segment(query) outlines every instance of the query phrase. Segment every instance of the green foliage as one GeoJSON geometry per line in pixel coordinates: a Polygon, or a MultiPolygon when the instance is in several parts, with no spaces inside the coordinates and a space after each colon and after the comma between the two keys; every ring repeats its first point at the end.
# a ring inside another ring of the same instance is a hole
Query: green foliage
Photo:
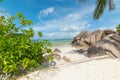
{"type": "Polygon", "coordinates": [[[3,0],[0,0],[0,2],[3,2],[3,0]]]}
{"type": "Polygon", "coordinates": [[[94,19],[98,19],[102,14],[104,10],[107,5],[107,0],[97,0],[96,7],[94,13],[94,19]]]}
{"type": "Polygon", "coordinates": [[[38,32],[39,37],[42,37],[42,32],[38,32]]]}
{"type": "MultiPolygon", "coordinates": [[[[18,13],[16,17],[12,16],[6,20],[4,16],[1,16],[0,19],[0,72],[5,73],[10,73],[14,74],[19,73],[23,71],[28,70],[31,68],[33,68],[37,67],[41,65],[41,63],[44,59],[43,55],[46,53],[48,53],[48,55],[51,55],[52,53],[51,49],[48,48],[49,45],[50,47],[50,42],[46,40],[38,41],[32,41],[30,38],[34,36],[34,32],[32,28],[30,28],[27,30],[22,30],[15,26],[17,25],[12,22],[17,19],[20,22],[21,26],[25,26],[32,25],[32,21],[25,19],[25,17],[21,14],[23,13],[18,13]]],[[[39,31],[38,33],[41,38],[42,34],[41,31],[40,33],[39,31]]],[[[52,59],[52,57],[48,59],[52,59]]]]}
{"type": "Polygon", "coordinates": [[[120,36],[120,23],[116,28],[116,29],[120,36]]]}
{"type": "Polygon", "coordinates": [[[19,19],[22,26],[32,25],[33,24],[32,21],[27,19],[25,21],[25,18],[20,11],[18,14],[17,12],[18,19],[19,19]]]}
{"type": "MultiPolygon", "coordinates": [[[[99,19],[103,13],[106,7],[110,8],[108,9],[110,10],[114,10],[115,8],[115,1],[113,0],[96,0],[96,4],[96,6],[94,12],[94,16],[93,14],[94,19],[99,19]]],[[[77,0],[80,1],[85,2],[90,0],[77,0]]],[[[95,0],[92,0],[94,1],[95,1],[95,0]]]]}

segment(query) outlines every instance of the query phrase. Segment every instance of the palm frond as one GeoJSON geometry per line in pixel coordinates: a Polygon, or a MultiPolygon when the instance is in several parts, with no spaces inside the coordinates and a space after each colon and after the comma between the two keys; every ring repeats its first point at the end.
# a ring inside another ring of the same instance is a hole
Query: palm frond
{"type": "Polygon", "coordinates": [[[3,2],[3,0],[0,0],[0,2],[3,2]]]}
{"type": "Polygon", "coordinates": [[[114,10],[115,7],[114,0],[109,0],[109,10],[114,10]]]}
{"type": "Polygon", "coordinates": [[[102,14],[107,4],[107,0],[97,0],[96,7],[94,13],[94,19],[98,19],[102,14]]]}

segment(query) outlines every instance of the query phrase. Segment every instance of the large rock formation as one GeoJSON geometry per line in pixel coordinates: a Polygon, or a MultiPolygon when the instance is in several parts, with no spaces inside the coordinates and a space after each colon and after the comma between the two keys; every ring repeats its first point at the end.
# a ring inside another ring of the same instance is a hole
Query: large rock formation
{"type": "Polygon", "coordinates": [[[108,55],[113,58],[120,58],[120,37],[115,31],[111,30],[103,30],[105,31],[99,30],[97,30],[92,32],[84,31],[83,31],[76,36],[75,36],[73,41],[72,42],[72,46],[78,47],[82,48],[80,47],[86,47],[87,53],[86,55],[89,57],[100,56],[104,55],[108,55]]]}
{"type": "Polygon", "coordinates": [[[87,49],[91,46],[95,44],[93,43],[95,43],[100,40],[107,35],[112,34],[114,34],[116,32],[112,30],[103,30],[105,31],[101,30],[97,30],[92,32],[87,31],[83,31],[76,36],[74,38],[71,44],[73,45],[71,46],[79,47],[83,47],[87,49]]]}
{"type": "Polygon", "coordinates": [[[107,35],[117,33],[115,31],[111,30],[104,30],[104,35],[107,35]]]}
{"type": "Polygon", "coordinates": [[[101,30],[97,30],[92,32],[84,31],[83,31],[76,36],[74,38],[72,42],[72,46],[79,47],[84,47],[88,48],[92,45],[97,41],[101,40],[102,39],[103,31],[101,30]]]}
{"type": "Polygon", "coordinates": [[[90,57],[98,56],[103,55],[108,55],[113,58],[120,58],[120,36],[116,34],[112,34],[110,35],[109,35],[105,37],[101,40],[97,42],[92,46],[88,49],[88,51],[87,56],[90,57]]]}

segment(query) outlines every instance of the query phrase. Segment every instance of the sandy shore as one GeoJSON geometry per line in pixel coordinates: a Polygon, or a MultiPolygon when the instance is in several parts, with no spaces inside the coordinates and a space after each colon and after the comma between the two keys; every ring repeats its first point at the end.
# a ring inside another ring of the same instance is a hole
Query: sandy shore
{"type": "MultiPolygon", "coordinates": [[[[83,52],[82,54],[79,50],[69,46],[64,46],[66,47],[57,47],[58,49],[62,51],[63,52],[59,54],[62,56],[65,56],[71,60],[72,61],[68,63],[64,61],[62,61],[62,60],[58,62],[57,67],[51,67],[48,69],[41,70],[35,71],[33,72],[18,78],[16,79],[19,80],[120,80],[120,60],[116,59],[112,59],[108,58],[99,60],[92,60],[87,62],[79,63],[80,60],[89,59],[83,55],[85,54],[83,52]],[[76,64],[73,64],[74,63],[76,64]]],[[[52,48],[53,50],[56,48],[52,48]]]]}

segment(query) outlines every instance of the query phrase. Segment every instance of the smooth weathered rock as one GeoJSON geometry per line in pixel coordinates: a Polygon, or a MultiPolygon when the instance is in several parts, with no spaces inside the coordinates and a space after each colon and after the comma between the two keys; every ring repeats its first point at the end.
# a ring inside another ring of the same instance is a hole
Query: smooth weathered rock
{"type": "Polygon", "coordinates": [[[82,39],[87,37],[90,33],[89,31],[82,31],[82,32],[78,34],[78,35],[73,38],[76,40],[82,40],[82,39]]]}
{"type": "Polygon", "coordinates": [[[103,31],[101,30],[97,30],[95,31],[94,31],[89,35],[90,39],[90,43],[93,44],[97,41],[101,40],[102,39],[103,31]]]}
{"type": "Polygon", "coordinates": [[[74,37],[73,41],[71,42],[72,46],[78,47],[85,46],[85,47],[89,45],[85,42],[86,38],[90,33],[91,32],[86,31],[82,31],[82,32],[78,34],[78,35],[74,37]]]}
{"type": "Polygon", "coordinates": [[[83,31],[76,36],[75,35],[74,39],[71,44],[73,45],[71,46],[80,47],[84,47],[88,48],[92,45],[97,41],[101,40],[102,39],[103,31],[101,30],[97,30],[92,32],[84,31],[83,31]]]}
{"type": "Polygon", "coordinates": [[[111,30],[105,30],[103,31],[105,35],[106,35],[117,33],[115,31],[111,30]]]}
{"type": "Polygon", "coordinates": [[[61,50],[60,50],[56,48],[55,49],[53,52],[53,54],[56,54],[61,53],[61,50]]]}
{"type": "Polygon", "coordinates": [[[109,35],[105,37],[101,40],[97,42],[92,46],[88,49],[88,51],[87,56],[90,57],[98,56],[103,55],[108,55],[113,58],[120,58],[120,36],[119,36],[116,34],[113,34],[109,35]]]}
{"type": "Polygon", "coordinates": [[[53,59],[59,60],[57,61],[61,60],[61,56],[58,54],[53,54],[52,53],[53,59]]]}
{"type": "Polygon", "coordinates": [[[63,60],[67,62],[70,62],[70,59],[65,56],[63,56],[63,60]]]}

